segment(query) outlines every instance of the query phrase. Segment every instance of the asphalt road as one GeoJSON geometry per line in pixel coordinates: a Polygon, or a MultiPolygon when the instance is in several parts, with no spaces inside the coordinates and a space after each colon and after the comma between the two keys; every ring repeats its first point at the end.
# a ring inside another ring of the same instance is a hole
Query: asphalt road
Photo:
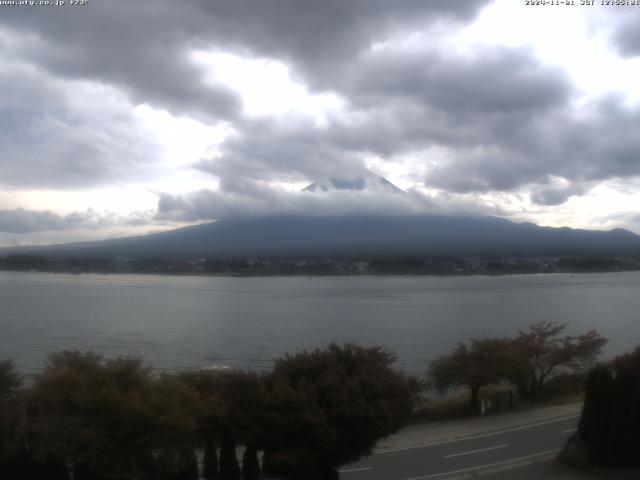
{"type": "Polygon", "coordinates": [[[341,480],[426,480],[430,479],[447,480],[496,476],[501,478],[508,470],[513,470],[513,478],[518,478],[515,469],[534,466],[552,460],[565,443],[567,439],[575,430],[580,415],[572,415],[540,422],[438,443],[379,451],[357,463],[341,469],[341,480]]]}

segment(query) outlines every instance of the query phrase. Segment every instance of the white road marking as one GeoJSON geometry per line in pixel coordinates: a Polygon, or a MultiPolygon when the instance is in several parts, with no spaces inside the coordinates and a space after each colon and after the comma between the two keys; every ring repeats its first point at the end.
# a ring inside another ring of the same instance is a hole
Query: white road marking
{"type": "Polygon", "coordinates": [[[451,458],[472,454],[479,453],[492,450],[503,448],[505,448],[509,446],[508,444],[504,444],[502,445],[501,445],[479,449],[474,450],[465,452],[457,453],[454,454],[444,455],[444,458],[451,458]]]}
{"type": "Polygon", "coordinates": [[[389,453],[430,447],[442,445],[476,439],[489,437],[502,434],[526,429],[548,424],[555,423],[579,417],[581,414],[577,414],[532,424],[524,425],[490,433],[473,435],[439,442],[434,442],[406,447],[384,449],[375,451],[375,454],[389,453]]]}
{"type": "Polygon", "coordinates": [[[561,432],[562,433],[564,434],[573,432],[577,430],[577,428],[570,428],[572,429],[568,429],[561,432]]]}
{"type": "Polygon", "coordinates": [[[372,470],[372,467],[362,467],[360,468],[355,468],[349,469],[339,470],[339,473],[346,473],[355,472],[372,470]]]}
{"type": "Polygon", "coordinates": [[[502,461],[460,469],[451,471],[417,477],[413,477],[405,480],[424,480],[446,476],[464,472],[475,471],[491,467],[512,463],[519,462],[541,456],[559,452],[559,449],[554,449],[520,457],[518,457],[502,461]]]}

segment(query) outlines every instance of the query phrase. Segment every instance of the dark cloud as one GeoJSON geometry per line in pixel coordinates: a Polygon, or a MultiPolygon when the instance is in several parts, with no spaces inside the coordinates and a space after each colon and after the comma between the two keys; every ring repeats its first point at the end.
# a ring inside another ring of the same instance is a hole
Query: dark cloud
{"type": "Polygon", "coordinates": [[[81,82],[61,82],[33,68],[26,68],[15,62],[6,62],[0,72],[0,88],[3,92],[0,101],[0,184],[25,187],[62,188],[85,188],[101,184],[127,181],[151,175],[151,168],[162,154],[154,141],[150,140],[151,135],[133,115],[129,104],[117,92],[106,86],[85,84],[81,82]]]}
{"type": "Polygon", "coordinates": [[[583,195],[585,193],[589,190],[588,186],[577,183],[573,183],[563,187],[553,186],[546,186],[535,190],[531,195],[531,200],[537,204],[550,206],[564,204],[570,197],[583,195]]]}
{"type": "Polygon", "coordinates": [[[640,56],[640,13],[637,7],[623,9],[617,13],[617,17],[618,28],[614,31],[613,40],[621,54],[628,56],[640,56]]]}
{"type": "Polygon", "coordinates": [[[451,115],[475,115],[508,114],[514,112],[533,112],[564,104],[570,96],[571,84],[560,69],[544,66],[534,59],[532,52],[527,49],[487,48],[477,50],[464,56],[424,48],[410,50],[406,52],[393,50],[372,56],[362,62],[354,73],[355,78],[348,87],[350,98],[373,104],[392,98],[398,98],[427,105],[451,115]]]}
{"type": "Polygon", "coordinates": [[[469,150],[465,149],[458,150],[456,157],[452,160],[440,164],[431,171],[425,180],[428,185],[454,192],[463,193],[495,191],[509,191],[531,183],[546,182],[546,170],[538,166],[528,158],[521,156],[517,153],[505,151],[499,143],[495,142],[488,148],[481,148],[469,150]]]}
{"type": "Polygon", "coordinates": [[[26,39],[13,45],[13,51],[58,77],[94,81],[112,85],[128,93],[134,102],[157,104],[179,114],[192,112],[211,118],[232,116],[238,104],[236,96],[228,89],[219,85],[205,85],[203,71],[188,59],[188,48],[196,44],[198,31],[203,29],[206,19],[201,17],[192,2],[144,1],[138,2],[97,2],[86,9],[49,8],[46,15],[32,8],[3,9],[0,25],[7,29],[9,35],[26,39]]]}
{"type": "Polygon", "coordinates": [[[30,41],[17,45],[21,54],[58,75],[112,83],[126,90],[139,102],[155,102],[180,113],[190,111],[214,117],[231,117],[237,112],[237,98],[223,86],[205,84],[203,72],[188,57],[193,49],[228,49],[281,59],[293,65],[309,84],[320,83],[321,78],[333,78],[335,68],[340,68],[374,41],[409,25],[424,29],[424,23],[444,18],[470,18],[487,0],[409,0],[395,4],[384,0],[329,0],[301,5],[297,0],[270,0],[256,1],[196,0],[182,2],[151,0],[140,0],[133,3],[123,1],[97,2],[85,9],[49,8],[45,14],[34,8],[5,8],[0,23],[14,35],[31,36],[30,41]]]}
{"type": "Polygon", "coordinates": [[[590,104],[587,111],[559,116],[556,125],[563,127],[554,129],[550,124],[538,130],[545,140],[540,144],[543,152],[548,152],[548,158],[555,163],[555,168],[550,168],[564,177],[587,181],[602,180],[619,177],[631,177],[640,175],[640,138],[633,133],[640,120],[640,106],[626,106],[622,98],[609,97],[590,104]]]}
{"type": "Polygon", "coordinates": [[[109,213],[91,210],[75,212],[67,215],[60,215],[47,211],[36,211],[21,209],[13,210],[0,210],[0,232],[15,234],[26,234],[47,231],[61,231],[77,229],[95,229],[118,226],[137,226],[150,225],[152,218],[152,212],[136,212],[126,216],[121,216],[109,213]]]}
{"type": "Polygon", "coordinates": [[[403,193],[372,191],[335,190],[319,193],[302,191],[298,192],[290,192],[271,188],[259,182],[246,182],[244,191],[202,190],[181,195],[161,194],[159,200],[156,221],[184,221],[188,222],[236,217],[256,217],[270,215],[292,215],[325,216],[356,214],[373,214],[407,215],[425,213],[439,213],[498,214],[503,213],[494,208],[486,207],[477,203],[445,194],[441,195],[425,195],[414,190],[403,193]]]}
{"type": "Polygon", "coordinates": [[[461,191],[507,190],[524,183],[545,178],[546,173],[535,166],[521,144],[534,144],[527,130],[539,119],[565,108],[571,98],[571,85],[562,71],[539,64],[528,50],[493,49],[468,57],[446,55],[434,48],[407,53],[373,55],[354,63],[348,75],[336,81],[336,85],[349,101],[349,111],[330,116],[326,125],[317,125],[314,121],[295,118],[279,121],[244,121],[240,133],[225,143],[218,158],[201,161],[198,168],[226,179],[236,176],[244,178],[289,180],[314,179],[325,176],[347,176],[364,169],[363,158],[369,154],[387,158],[436,145],[471,153],[458,157],[475,175],[450,174],[459,162],[453,162],[434,172],[429,179],[430,185],[461,191]]]}
{"type": "MultiPolygon", "coordinates": [[[[246,211],[298,211],[301,207],[320,212],[379,206],[367,197],[324,197],[322,205],[304,195],[275,193],[263,185],[270,181],[297,181],[349,177],[364,171],[367,155],[391,161],[404,154],[427,164],[426,185],[455,193],[506,191],[528,188],[535,203],[557,206],[573,195],[583,195],[594,182],[640,175],[640,139],[631,129],[640,121],[640,110],[626,106],[620,98],[604,98],[577,109],[574,105],[574,87],[563,69],[543,64],[530,49],[486,47],[461,54],[448,47],[435,34],[434,27],[472,21],[486,0],[349,0],[327,0],[302,4],[296,0],[176,1],[96,2],[83,9],[5,8],[0,19],[0,60],[7,60],[0,74],[3,96],[0,100],[0,181],[12,185],[61,188],[149,179],[160,152],[130,112],[133,105],[145,103],[212,124],[225,118],[235,131],[211,158],[203,159],[193,167],[220,178],[220,192],[203,191],[181,196],[161,195],[159,215],[192,220],[242,214],[246,211]],[[195,51],[228,51],[246,58],[269,58],[285,62],[295,79],[313,92],[331,91],[345,99],[344,111],[330,113],[322,124],[293,114],[260,119],[244,117],[238,97],[228,87],[211,82],[203,67],[189,56],[195,51]],[[424,35],[430,45],[403,43],[401,37],[413,32],[424,35]],[[433,146],[447,153],[436,162],[419,156],[433,146]],[[86,108],[86,99],[102,97],[106,100],[86,108]],[[554,177],[565,179],[559,188],[554,177]]],[[[630,19],[615,38],[625,54],[637,53],[637,34],[630,19]]],[[[425,202],[393,199],[393,208],[423,208],[425,202]]]]}
{"type": "Polygon", "coordinates": [[[198,168],[219,174],[230,188],[247,174],[252,178],[307,178],[331,171],[347,172],[362,169],[360,159],[341,144],[338,124],[334,134],[321,135],[315,128],[296,119],[282,124],[265,124],[240,117],[238,98],[226,87],[212,83],[201,66],[189,56],[195,50],[229,50],[247,56],[264,56],[285,61],[309,87],[335,89],[335,81],[362,51],[366,51],[372,43],[409,28],[421,30],[440,20],[470,20],[486,0],[411,0],[395,4],[382,0],[330,0],[301,6],[296,0],[236,1],[232,2],[195,0],[183,2],[141,0],[136,2],[96,2],[86,8],[49,8],[5,8],[0,19],[0,59],[20,66],[20,71],[3,71],[0,82],[6,94],[0,139],[5,161],[0,163],[1,180],[6,184],[55,188],[86,187],[105,182],[128,181],[132,178],[148,179],[144,166],[155,162],[160,152],[125,112],[112,112],[97,103],[93,108],[78,112],[87,92],[77,91],[78,82],[90,81],[95,88],[123,92],[133,104],[144,103],[179,114],[194,115],[210,123],[219,119],[232,120],[239,135],[224,146],[224,158],[215,162],[202,161],[198,168]]]}
{"type": "Polygon", "coordinates": [[[46,230],[60,230],[76,222],[68,222],[65,218],[50,212],[40,212],[28,211],[20,208],[16,210],[0,210],[0,231],[10,233],[29,233],[46,230]]]}
{"type": "Polygon", "coordinates": [[[616,178],[628,178],[640,175],[640,140],[632,132],[640,117],[640,108],[626,106],[621,98],[609,97],[594,101],[583,107],[575,109],[560,105],[542,112],[520,111],[503,115],[483,115],[478,122],[471,117],[459,116],[451,118],[451,131],[458,131],[459,137],[452,136],[441,144],[452,150],[452,159],[442,162],[429,172],[426,182],[430,185],[458,192],[480,192],[494,190],[507,191],[534,184],[547,188],[539,189],[532,197],[544,204],[557,204],[571,196],[584,194],[588,189],[573,186],[567,191],[559,191],[550,184],[550,176],[561,177],[573,184],[603,181],[616,178]]]}
{"type": "Polygon", "coordinates": [[[640,140],[631,132],[640,119],[640,108],[625,106],[624,99],[613,96],[595,100],[580,108],[572,106],[573,88],[565,73],[558,68],[542,65],[529,50],[496,48],[478,52],[467,59],[427,50],[393,54],[386,52],[378,58],[372,57],[354,69],[354,76],[347,88],[350,99],[369,109],[362,122],[333,129],[331,142],[347,149],[362,150],[385,156],[414,151],[426,146],[439,146],[451,152],[450,159],[439,161],[424,180],[427,185],[455,192],[509,191],[530,185],[535,186],[531,197],[537,204],[554,205],[564,203],[570,196],[586,194],[593,182],[640,175],[640,140]],[[558,189],[550,180],[553,175],[570,181],[570,186],[558,189]]]}
{"type": "Polygon", "coordinates": [[[333,88],[336,78],[361,52],[365,51],[376,41],[384,40],[398,31],[425,30],[432,22],[444,20],[470,20],[488,0],[407,0],[400,2],[389,2],[385,0],[330,0],[306,3],[303,9],[297,0],[271,0],[256,2],[249,0],[209,2],[205,8],[212,22],[212,26],[219,34],[216,38],[217,42],[241,46],[256,54],[280,58],[293,65],[298,73],[304,77],[305,83],[320,89],[333,88]]]}
{"type": "Polygon", "coordinates": [[[317,126],[309,119],[300,118],[283,121],[245,121],[239,134],[224,143],[219,157],[199,162],[196,166],[200,170],[220,176],[223,188],[234,191],[243,188],[244,179],[255,180],[301,181],[333,175],[340,177],[347,177],[364,171],[364,164],[353,154],[328,138],[325,129],[317,126]]]}

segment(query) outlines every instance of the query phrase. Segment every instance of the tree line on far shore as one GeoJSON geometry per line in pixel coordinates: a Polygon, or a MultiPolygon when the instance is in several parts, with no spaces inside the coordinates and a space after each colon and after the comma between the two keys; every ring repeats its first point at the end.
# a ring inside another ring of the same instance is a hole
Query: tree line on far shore
{"type": "Polygon", "coordinates": [[[575,272],[607,272],[640,270],[640,256],[587,256],[523,258],[465,257],[446,255],[371,255],[367,256],[329,255],[290,257],[221,257],[184,260],[155,257],[124,258],[120,257],[49,257],[27,254],[0,255],[0,270],[17,271],[39,271],[65,273],[132,273],[165,274],[232,275],[281,276],[381,275],[494,275],[575,272]]]}
{"type": "Polygon", "coordinates": [[[256,480],[260,478],[306,479],[338,479],[337,468],[369,454],[379,440],[399,430],[412,419],[425,387],[434,387],[442,391],[453,385],[469,388],[471,412],[477,412],[481,388],[504,382],[514,385],[522,398],[534,400],[551,379],[583,371],[592,365],[606,341],[594,330],[578,336],[564,335],[565,326],[540,321],[512,338],[474,339],[432,362],[426,383],[393,368],[395,356],[379,347],[331,344],[327,349],[288,355],[276,360],[272,371],[262,374],[240,371],[194,371],[157,375],[137,357],[106,359],[91,352],[63,351],[50,356],[42,372],[26,382],[16,371],[11,361],[0,362],[0,478],[75,480],[256,480]],[[243,452],[241,463],[236,459],[243,452]]]}

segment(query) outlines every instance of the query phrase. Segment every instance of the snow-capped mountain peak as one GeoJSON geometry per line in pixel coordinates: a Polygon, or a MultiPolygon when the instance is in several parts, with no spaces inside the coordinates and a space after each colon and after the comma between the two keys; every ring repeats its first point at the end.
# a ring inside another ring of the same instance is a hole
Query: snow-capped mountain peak
{"type": "Polygon", "coordinates": [[[365,172],[365,173],[354,177],[346,178],[331,177],[316,181],[304,188],[303,191],[308,192],[326,192],[338,190],[365,191],[378,191],[390,193],[406,193],[385,178],[371,172],[365,172]]]}

